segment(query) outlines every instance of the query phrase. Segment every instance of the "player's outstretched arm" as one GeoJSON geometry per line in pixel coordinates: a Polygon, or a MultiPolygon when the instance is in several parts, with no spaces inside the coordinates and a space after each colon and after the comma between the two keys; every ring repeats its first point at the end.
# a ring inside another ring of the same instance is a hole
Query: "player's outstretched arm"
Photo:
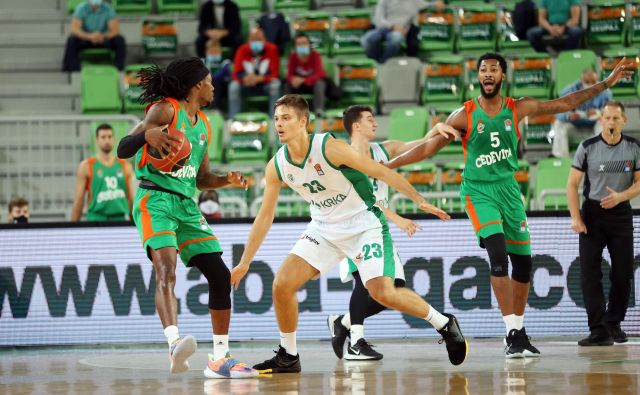
{"type": "Polygon", "coordinates": [[[74,201],[72,206],[71,215],[71,222],[78,222],[82,214],[83,209],[84,205],[85,194],[87,190],[88,174],[88,161],[84,159],[79,165],[77,171],[75,192],[74,201]]]}
{"type": "Polygon", "coordinates": [[[240,282],[247,272],[251,263],[268,232],[273,222],[277,203],[281,187],[281,182],[276,173],[275,164],[273,163],[275,159],[271,159],[266,168],[266,183],[262,203],[251,228],[243,254],[238,265],[233,268],[231,272],[231,284],[237,289],[240,282]]]}
{"type": "Polygon", "coordinates": [[[459,132],[447,124],[439,122],[424,136],[422,138],[408,142],[399,141],[397,140],[388,140],[382,143],[391,158],[394,158],[407,152],[417,146],[426,142],[430,139],[439,135],[447,139],[447,142],[460,137],[459,132]]]}
{"type": "Polygon", "coordinates": [[[450,114],[445,124],[437,124],[427,135],[427,140],[411,149],[387,163],[387,167],[394,169],[406,165],[421,161],[434,155],[441,149],[455,139],[460,137],[460,131],[467,129],[466,113],[463,106],[457,110],[450,114]]]}
{"type": "Polygon", "coordinates": [[[401,229],[410,237],[414,235],[416,231],[422,229],[418,224],[410,219],[401,216],[395,212],[387,208],[381,204],[376,204],[382,211],[386,218],[391,221],[397,226],[401,229]]]}
{"type": "Polygon", "coordinates": [[[589,87],[564,96],[554,100],[544,101],[539,101],[530,97],[522,98],[517,101],[517,115],[521,119],[527,116],[564,113],[573,110],[583,103],[594,97],[605,90],[614,86],[620,79],[630,77],[633,73],[634,61],[627,61],[625,57],[619,61],[609,76],[604,80],[589,87]]]}
{"type": "Polygon", "coordinates": [[[205,152],[196,178],[196,185],[199,190],[204,190],[220,188],[226,186],[230,186],[238,188],[243,188],[246,190],[248,186],[248,182],[242,173],[229,171],[226,175],[218,175],[211,172],[208,154],[209,153],[205,152]]]}
{"type": "Polygon", "coordinates": [[[378,179],[386,183],[415,202],[421,210],[431,213],[442,219],[450,219],[449,215],[443,211],[427,202],[404,177],[366,156],[360,154],[343,141],[332,138],[328,138],[325,147],[325,151],[327,158],[334,166],[338,167],[343,165],[352,168],[368,175],[373,178],[378,179]]]}
{"type": "Polygon", "coordinates": [[[121,139],[117,149],[117,154],[119,158],[126,159],[133,157],[144,144],[148,144],[160,152],[165,151],[169,152],[172,145],[178,145],[180,140],[173,136],[164,133],[161,131],[172,122],[174,115],[174,110],[170,103],[166,102],[158,102],[151,107],[145,116],[144,120],[134,127],[127,136],[121,139]]]}

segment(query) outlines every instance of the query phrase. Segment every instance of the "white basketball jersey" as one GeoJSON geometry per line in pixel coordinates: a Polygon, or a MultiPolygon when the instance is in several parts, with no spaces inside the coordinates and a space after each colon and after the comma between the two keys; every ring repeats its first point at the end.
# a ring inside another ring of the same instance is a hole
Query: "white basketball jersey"
{"type": "Polygon", "coordinates": [[[326,140],[333,137],[328,133],[310,135],[309,151],[301,164],[293,163],[289,156],[286,145],[282,146],[275,155],[274,160],[278,177],[310,204],[310,213],[313,220],[331,223],[341,222],[365,211],[374,205],[376,199],[373,193],[373,187],[368,176],[361,172],[345,166],[337,167],[327,161],[324,151],[326,140]]]}
{"type": "MultiPolygon", "coordinates": [[[[385,207],[389,207],[389,186],[385,183],[377,179],[369,178],[372,183],[374,193],[377,202],[385,207]]],[[[370,147],[372,159],[379,163],[384,164],[388,163],[390,159],[387,152],[383,146],[379,143],[370,143],[370,147]]]]}

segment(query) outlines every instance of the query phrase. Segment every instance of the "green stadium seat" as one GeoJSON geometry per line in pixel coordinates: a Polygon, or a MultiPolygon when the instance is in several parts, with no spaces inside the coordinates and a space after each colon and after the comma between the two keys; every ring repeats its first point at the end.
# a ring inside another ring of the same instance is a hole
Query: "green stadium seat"
{"type": "Polygon", "coordinates": [[[108,48],[88,48],[80,51],[80,59],[82,64],[104,64],[109,65],[113,63],[114,55],[112,50],[108,48]]]}
{"type": "Polygon", "coordinates": [[[611,73],[615,66],[622,57],[626,57],[628,61],[635,60],[635,71],[631,77],[619,80],[615,86],[610,88],[614,98],[621,101],[636,100],[640,97],[640,78],[639,74],[640,70],[640,51],[636,48],[618,48],[604,51],[601,58],[601,79],[607,77],[611,73]]]}
{"type": "Polygon", "coordinates": [[[323,133],[327,132],[332,133],[334,137],[335,137],[349,142],[350,138],[344,127],[343,120],[343,109],[330,109],[325,112],[322,120],[320,128],[320,132],[323,133]]]}
{"type": "Polygon", "coordinates": [[[263,5],[263,4],[262,0],[233,0],[240,9],[242,13],[251,12],[258,12],[262,11],[263,5]]]}
{"type": "Polygon", "coordinates": [[[422,107],[413,107],[409,108],[396,108],[391,111],[390,116],[388,134],[389,139],[394,140],[398,140],[407,142],[422,138],[425,134],[428,126],[429,118],[429,114],[426,108],[422,107]]]}
{"type": "Polygon", "coordinates": [[[274,7],[276,11],[286,11],[288,12],[294,10],[307,10],[311,9],[312,4],[311,0],[274,0],[274,7]]]}
{"type": "Polygon", "coordinates": [[[86,1],[87,0],[66,0],[67,12],[70,15],[74,13],[76,7],[80,4],[86,1]]]}
{"type": "Polygon", "coordinates": [[[95,133],[98,126],[105,123],[109,124],[113,128],[115,141],[114,142],[114,150],[117,149],[119,142],[124,136],[128,135],[131,129],[131,123],[128,121],[124,121],[120,120],[116,121],[105,121],[100,120],[96,121],[91,121],[89,128],[89,140],[90,154],[95,156],[98,152],[98,148],[95,139],[95,133]]]}
{"type": "Polygon", "coordinates": [[[588,13],[588,21],[585,36],[588,48],[605,45],[608,46],[614,45],[621,46],[625,44],[626,26],[625,0],[593,0],[587,5],[588,13]]]}
{"type": "Polygon", "coordinates": [[[115,67],[107,65],[85,65],[81,71],[81,105],[82,113],[89,114],[120,113],[122,108],[122,101],[120,97],[120,78],[118,70],[115,67]]]}
{"type": "Polygon", "coordinates": [[[422,10],[418,16],[418,22],[420,46],[419,45],[420,56],[424,58],[434,54],[443,53],[450,53],[454,50],[456,37],[455,30],[455,16],[454,9],[450,7],[446,7],[443,11],[438,11],[433,8],[427,8],[422,10]]]}
{"type": "Polygon", "coordinates": [[[224,147],[223,137],[225,122],[223,117],[218,111],[206,111],[205,113],[208,117],[211,128],[211,140],[208,146],[208,151],[209,161],[218,164],[223,162],[224,147]]]}
{"type": "Polygon", "coordinates": [[[151,0],[112,0],[111,2],[112,6],[117,14],[134,14],[147,15],[151,13],[152,7],[151,0]]]}
{"type": "Polygon", "coordinates": [[[551,97],[552,80],[551,65],[551,59],[549,55],[545,53],[528,53],[517,56],[511,59],[511,64],[512,76],[510,80],[509,91],[509,95],[516,98],[525,97],[532,97],[538,99],[545,100],[551,97]]]}
{"type": "Polygon", "coordinates": [[[557,58],[556,65],[556,72],[554,93],[557,98],[563,89],[568,85],[578,80],[581,72],[588,68],[596,69],[596,54],[590,50],[568,50],[560,53],[557,58]]]}
{"type": "MultiPolygon", "coordinates": [[[[440,177],[441,190],[444,192],[449,191],[459,192],[462,179],[462,173],[465,166],[464,162],[452,162],[444,165],[441,172],[440,177]]],[[[463,205],[459,197],[457,196],[453,198],[442,198],[440,207],[444,210],[458,212],[463,211],[463,205]]]]}
{"type": "Polygon", "coordinates": [[[500,13],[499,35],[497,43],[499,51],[504,54],[513,53],[522,54],[526,52],[533,52],[534,50],[527,39],[521,39],[516,35],[512,16],[515,8],[515,3],[506,6],[500,13]]]}
{"type": "Polygon", "coordinates": [[[238,114],[231,120],[229,128],[229,144],[226,150],[226,159],[228,163],[259,163],[264,164],[268,159],[270,154],[269,123],[270,119],[268,113],[256,112],[244,112],[238,114]]]}
{"type": "Polygon", "coordinates": [[[177,32],[176,21],[172,19],[157,19],[143,19],[142,24],[142,45],[145,56],[154,57],[174,57],[177,53],[177,32]]]}
{"type": "Polygon", "coordinates": [[[139,85],[140,81],[138,74],[142,68],[146,68],[152,66],[149,64],[136,64],[125,67],[124,88],[124,111],[127,113],[141,115],[144,111],[146,104],[142,104],[139,102],[139,98],[143,91],[139,85]]]}
{"type": "Polygon", "coordinates": [[[464,70],[463,57],[456,55],[439,55],[432,58],[425,64],[424,71],[425,76],[422,94],[422,99],[423,103],[429,105],[434,102],[461,102],[463,97],[464,85],[464,70]]]}
{"type": "Polygon", "coordinates": [[[355,59],[343,59],[338,61],[338,65],[340,80],[340,86],[343,95],[341,102],[345,107],[354,104],[368,105],[374,107],[374,112],[377,106],[378,96],[377,65],[375,61],[365,58],[355,59]]]}
{"type": "Polygon", "coordinates": [[[366,10],[352,10],[348,11],[343,11],[337,14],[333,19],[333,33],[331,51],[332,56],[353,55],[357,55],[364,56],[364,50],[361,44],[360,39],[372,26],[370,11],[366,10]]]}
{"type": "Polygon", "coordinates": [[[551,147],[549,137],[549,133],[553,126],[555,119],[555,115],[541,115],[537,116],[530,116],[525,118],[523,126],[523,137],[525,140],[527,146],[538,146],[551,147]]]}
{"type": "Polygon", "coordinates": [[[536,205],[535,209],[540,210],[565,209],[568,207],[567,194],[562,192],[566,189],[567,181],[571,166],[572,160],[564,158],[548,158],[538,161],[536,169],[536,177],[534,189],[534,196],[536,200],[536,205]],[[558,194],[546,196],[542,197],[542,191],[558,190],[558,194]]]}
{"type": "Polygon", "coordinates": [[[498,35],[496,26],[497,16],[497,8],[493,5],[485,4],[483,5],[465,7],[459,17],[459,34],[457,42],[457,50],[460,52],[467,52],[476,53],[495,50],[498,35]]]}
{"type": "Polygon", "coordinates": [[[629,26],[628,41],[629,45],[640,43],[640,4],[630,4],[630,14],[631,20],[629,26]]]}
{"type": "Polygon", "coordinates": [[[329,55],[331,42],[330,27],[330,14],[324,11],[311,11],[302,13],[293,21],[293,29],[295,33],[302,32],[308,36],[313,48],[323,55],[329,55]]]}
{"type": "MultiPolygon", "coordinates": [[[[437,188],[437,169],[434,163],[428,162],[420,162],[404,166],[398,169],[398,172],[406,178],[418,192],[435,192],[437,188]]],[[[395,209],[400,214],[410,214],[419,212],[418,208],[412,201],[407,198],[398,199],[395,209]]],[[[438,203],[436,199],[428,199],[429,203],[436,205],[438,203]]]]}
{"type": "Polygon", "coordinates": [[[193,15],[197,14],[198,6],[198,0],[157,0],[158,12],[161,13],[181,13],[193,15]]]}

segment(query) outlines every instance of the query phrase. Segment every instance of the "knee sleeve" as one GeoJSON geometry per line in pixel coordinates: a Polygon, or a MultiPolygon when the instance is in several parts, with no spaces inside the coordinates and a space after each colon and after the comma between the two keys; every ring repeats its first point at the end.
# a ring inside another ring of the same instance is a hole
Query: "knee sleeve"
{"type": "Polygon", "coordinates": [[[512,279],[521,283],[529,283],[531,280],[532,263],[532,259],[530,255],[524,255],[508,254],[511,260],[512,266],[512,279]]]}
{"type": "Polygon", "coordinates": [[[230,272],[221,257],[221,253],[208,253],[206,254],[200,254],[195,256],[191,259],[190,264],[198,268],[208,281],[209,293],[209,300],[208,307],[212,310],[227,310],[231,308],[231,295],[230,272]]]}
{"type": "Polygon", "coordinates": [[[506,248],[504,234],[498,233],[482,239],[482,243],[486,249],[489,256],[490,262],[491,276],[500,277],[508,276],[508,257],[506,252],[506,248]]]}

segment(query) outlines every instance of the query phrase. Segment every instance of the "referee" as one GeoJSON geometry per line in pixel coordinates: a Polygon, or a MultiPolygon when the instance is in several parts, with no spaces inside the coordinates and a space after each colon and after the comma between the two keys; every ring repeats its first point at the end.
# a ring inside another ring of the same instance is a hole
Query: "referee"
{"type": "Polygon", "coordinates": [[[633,272],[634,259],[632,210],[629,200],[640,194],[640,142],[632,137],[622,135],[621,131],[627,120],[624,107],[620,102],[612,101],[605,105],[600,121],[603,128],[600,135],[584,140],[577,149],[567,184],[568,203],[572,221],[571,228],[579,234],[579,247],[581,274],[581,286],[588,319],[590,335],[577,343],[581,346],[606,346],[627,341],[627,337],[620,327],[627,310],[633,272]],[[601,266],[603,249],[606,245],[611,256],[610,289],[608,305],[605,300],[601,281],[602,275],[601,266]],[[584,201],[581,212],[579,206],[578,187],[584,175],[584,201]]]}

